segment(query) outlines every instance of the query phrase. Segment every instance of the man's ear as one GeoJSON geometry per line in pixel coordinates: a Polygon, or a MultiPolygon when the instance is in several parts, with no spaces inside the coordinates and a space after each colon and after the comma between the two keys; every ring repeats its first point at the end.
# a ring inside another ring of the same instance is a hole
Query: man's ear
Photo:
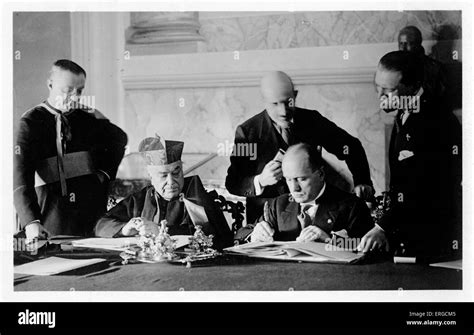
{"type": "Polygon", "coordinates": [[[294,98],[296,98],[298,94],[298,90],[294,90],[294,98]]]}
{"type": "Polygon", "coordinates": [[[319,175],[322,180],[326,179],[325,178],[325,173],[324,166],[321,166],[318,171],[319,171],[319,175]]]}
{"type": "Polygon", "coordinates": [[[52,88],[52,81],[53,80],[49,79],[47,81],[47,86],[50,91],[52,88]]]}

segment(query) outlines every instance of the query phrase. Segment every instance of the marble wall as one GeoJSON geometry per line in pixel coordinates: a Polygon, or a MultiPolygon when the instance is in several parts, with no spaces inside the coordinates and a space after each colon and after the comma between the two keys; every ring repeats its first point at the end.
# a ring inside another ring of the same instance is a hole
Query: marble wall
{"type": "Polygon", "coordinates": [[[205,12],[200,14],[200,21],[201,25],[200,34],[206,38],[206,52],[213,52],[239,50],[273,49],[310,47],[375,43],[384,43],[396,41],[400,29],[408,25],[415,25],[421,30],[424,40],[451,39],[461,39],[461,11],[328,11],[322,12],[268,13],[262,12],[258,15],[246,13],[235,13],[235,16],[220,18],[219,13],[205,12]]]}
{"type": "Polygon", "coordinates": [[[55,61],[64,58],[71,58],[71,33],[70,14],[65,12],[14,12],[13,17],[13,50],[15,54],[13,62],[13,126],[15,130],[22,114],[48,97],[48,89],[46,83],[48,72],[55,61]]]}
{"type": "MultiPolygon", "coordinates": [[[[179,139],[185,142],[184,153],[205,154],[218,152],[218,147],[233,143],[235,130],[238,125],[262,110],[262,103],[258,87],[227,87],[225,88],[209,88],[165,90],[132,91],[126,93],[127,111],[125,124],[130,140],[131,151],[136,146],[144,133],[151,137],[155,132],[169,139],[179,139]],[[184,100],[184,106],[179,106],[184,100]]],[[[359,138],[367,153],[370,163],[373,180],[377,191],[385,190],[385,116],[377,110],[378,105],[373,84],[340,84],[336,85],[297,85],[299,91],[297,105],[304,108],[315,109],[353,135],[359,138]]],[[[219,156],[196,171],[203,179],[223,182],[229,163],[229,157],[219,156]]],[[[333,164],[344,175],[349,176],[344,163],[340,164],[333,164]]],[[[184,155],[184,160],[188,166],[195,163],[194,157],[184,155]]],[[[337,158],[327,155],[329,162],[336,162],[337,158]]]]}

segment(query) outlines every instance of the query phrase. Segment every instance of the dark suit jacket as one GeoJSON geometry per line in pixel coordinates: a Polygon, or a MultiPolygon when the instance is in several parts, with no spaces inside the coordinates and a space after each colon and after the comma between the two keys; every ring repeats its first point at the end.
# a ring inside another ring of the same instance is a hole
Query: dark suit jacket
{"type": "MultiPolygon", "coordinates": [[[[318,200],[319,205],[313,225],[317,226],[330,235],[332,231],[336,232],[343,229],[347,230],[349,237],[361,237],[374,226],[373,224],[370,212],[364,201],[358,198],[354,195],[343,191],[326,183],[326,188],[324,192],[318,200]]],[[[290,194],[284,194],[274,199],[269,202],[269,223],[275,231],[274,240],[279,241],[293,241],[298,237],[301,232],[301,227],[297,217],[300,211],[300,206],[297,202],[291,201],[290,194]]],[[[237,232],[235,239],[241,242],[253,231],[255,224],[248,224],[237,232]]],[[[259,221],[264,219],[262,216],[259,221]]]]}
{"type": "MultiPolygon", "coordinates": [[[[135,217],[142,217],[148,220],[152,221],[157,212],[157,206],[154,195],[155,190],[153,186],[148,186],[140,191],[131,195],[124,199],[106,213],[97,223],[95,230],[96,236],[105,237],[118,237],[124,225],[131,219],[135,217]]],[[[198,176],[191,176],[184,179],[185,180],[182,192],[185,198],[199,205],[204,207],[209,222],[203,226],[203,232],[208,235],[213,233],[214,237],[213,241],[215,247],[219,249],[232,245],[232,233],[222,212],[206,192],[198,176]]],[[[168,201],[158,198],[161,203],[160,219],[166,219],[168,222],[168,233],[171,235],[192,235],[195,231],[194,225],[183,203],[179,199],[168,201]]]]}
{"type": "Polygon", "coordinates": [[[462,150],[462,130],[458,120],[451,112],[439,111],[439,105],[430,102],[422,97],[422,102],[419,113],[412,113],[402,126],[401,121],[401,112],[397,115],[392,132],[389,150],[390,178],[390,191],[392,202],[392,210],[381,219],[380,226],[388,232],[399,232],[420,251],[427,250],[428,246],[438,250],[451,248],[453,239],[457,239],[461,244],[461,224],[462,212],[461,208],[462,150]],[[413,151],[413,156],[400,161],[398,157],[401,150],[413,151]]]}
{"type": "Polygon", "coordinates": [[[430,97],[433,101],[437,101],[439,103],[444,103],[445,100],[451,98],[445,95],[447,88],[447,77],[446,70],[443,65],[443,64],[432,58],[423,54],[422,58],[422,62],[424,67],[424,71],[423,88],[425,90],[425,94],[430,97]]]}
{"type": "MultiPolygon", "coordinates": [[[[19,218],[21,230],[27,224],[34,220],[39,220],[52,235],[66,235],[91,236],[97,219],[106,211],[108,183],[101,184],[97,176],[93,174],[67,179],[68,196],[62,197],[59,181],[41,186],[35,188],[35,172],[39,163],[44,159],[57,156],[56,141],[56,125],[55,116],[42,106],[37,106],[24,114],[21,118],[18,126],[13,160],[14,203],[19,218]]],[[[91,152],[95,168],[106,172],[111,179],[115,179],[116,173],[124,153],[127,142],[127,136],[121,129],[105,119],[97,119],[94,114],[80,109],[76,109],[63,114],[71,128],[71,139],[66,142],[65,154],[83,151],[91,152]]]]}
{"type": "MultiPolygon", "coordinates": [[[[265,187],[263,194],[256,198],[253,180],[256,175],[261,173],[265,165],[274,158],[280,148],[286,150],[288,146],[273,125],[272,121],[267,112],[263,111],[237,127],[235,138],[235,149],[239,143],[257,144],[257,157],[254,161],[249,157],[245,157],[234,155],[230,158],[231,165],[228,169],[226,180],[226,187],[230,193],[246,197],[247,223],[253,223],[261,215],[264,202],[272,198],[289,192],[286,183],[283,179],[275,185],[265,187]]],[[[316,111],[296,108],[294,116],[294,143],[305,142],[316,146],[320,145],[341,160],[345,160],[353,176],[354,185],[363,184],[372,185],[369,167],[365,152],[359,140],[352,136],[316,111]]]]}

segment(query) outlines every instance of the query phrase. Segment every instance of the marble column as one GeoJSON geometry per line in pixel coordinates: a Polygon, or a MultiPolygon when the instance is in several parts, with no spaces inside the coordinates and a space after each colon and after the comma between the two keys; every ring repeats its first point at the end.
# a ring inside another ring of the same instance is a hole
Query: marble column
{"type": "Polygon", "coordinates": [[[163,54],[196,52],[204,47],[204,38],[199,33],[200,26],[198,12],[130,12],[130,26],[126,31],[127,46],[135,51],[135,54],[163,54]]]}

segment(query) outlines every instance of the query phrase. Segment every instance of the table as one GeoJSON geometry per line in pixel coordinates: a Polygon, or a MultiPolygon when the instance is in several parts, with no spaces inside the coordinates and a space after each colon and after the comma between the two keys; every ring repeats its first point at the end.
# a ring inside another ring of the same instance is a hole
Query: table
{"type": "MultiPolygon", "coordinates": [[[[458,290],[462,289],[462,271],[432,267],[422,264],[397,264],[387,261],[381,261],[371,264],[357,265],[308,263],[287,262],[248,258],[243,256],[225,255],[216,259],[194,264],[190,269],[182,264],[166,263],[148,264],[142,263],[121,265],[110,268],[108,272],[94,275],[98,269],[77,270],[72,273],[65,275],[22,277],[15,274],[14,291],[177,291],[181,290],[190,291],[244,291],[333,290],[418,290],[441,289],[458,290]]],[[[118,253],[108,252],[92,257],[105,257],[108,261],[102,265],[108,267],[111,262],[119,263],[118,253]]],[[[74,253],[74,258],[82,255],[74,253]]]]}

